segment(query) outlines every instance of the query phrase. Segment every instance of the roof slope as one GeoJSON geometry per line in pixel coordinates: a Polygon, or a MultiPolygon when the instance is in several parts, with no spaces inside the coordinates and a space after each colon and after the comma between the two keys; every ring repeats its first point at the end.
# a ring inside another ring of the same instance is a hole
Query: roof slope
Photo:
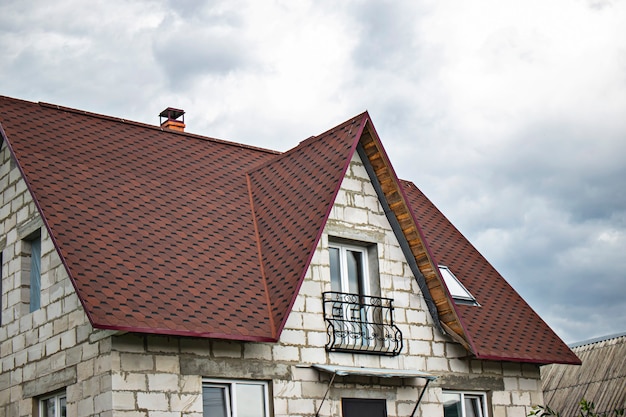
{"type": "Polygon", "coordinates": [[[541,372],[545,404],[551,408],[560,411],[563,417],[577,416],[579,408],[578,403],[582,398],[595,403],[595,409],[599,412],[610,412],[616,409],[626,408],[626,334],[609,336],[586,343],[574,345],[572,349],[582,359],[582,366],[552,365],[542,368],[541,372]]]}
{"type": "Polygon", "coordinates": [[[275,157],[275,153],[205,138],[183,135],[146,126],[53,107],[3,98],[0,102],[3,127],[9,142],[92,324],[96,327],[173,334],[228,336],[242,338],[270,338],[274,333],[267,309],[266,295],[257,258],[241,254],[257,254],[245,170],[275,157]]]}
{"type": "Polygon", "coordinates": [[[468,290],[474,295],[480,306],[465,305],[454,303],[461,325],[465,330],[472,351],[477,358],[540,363],[580,363],[578,359],[565,344],[477,250],[413,183],[405,181],[403,187],[435,261],[440,264],[448,266],[468,290]]]}
{"type": "Polygon", "coordinates": [[[367,114],[362,114],[323,134],[308,139],[295,148],[249,172],[254,213],[258,230],[260,255],[268,287],[269,303],[278,331],[282,330],[295,297],[293,295],[298,291],[334,201],[367,118],[367,114]]]}

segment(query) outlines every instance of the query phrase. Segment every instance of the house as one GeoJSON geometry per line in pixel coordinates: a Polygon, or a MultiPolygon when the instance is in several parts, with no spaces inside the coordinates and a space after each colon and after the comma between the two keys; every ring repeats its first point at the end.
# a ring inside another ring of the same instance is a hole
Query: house
{"type": "Polygon", "coordinates": [[[361,114],[283,153],[186,133],[182,110],[167,108],[158,127],[54,105],[0,97],[1,169],[0,246],[2,250],[0,414],[8,416],[192,417],[211,416],[470,416],[523,417],[533,404],[542,403],[539,365],[554,363],[580,364],[576,356],[414,184],[397,178],[368,113],[361,114]]]}
{"type": "Polygon", "coordinates": [[[576,366],[557,364],[542,367],[541,371],[545,404],[554,410],[558,410],[563,417],[574,417],[579,415],[579,402],[583,399],[594,403],[596,411],[600,413],[611,413],[615,410],[626,409],[626,333],[620,333],[598,338],[577,343],[570,346],[574,352],[582,361],[582,366],[576,366]]]}

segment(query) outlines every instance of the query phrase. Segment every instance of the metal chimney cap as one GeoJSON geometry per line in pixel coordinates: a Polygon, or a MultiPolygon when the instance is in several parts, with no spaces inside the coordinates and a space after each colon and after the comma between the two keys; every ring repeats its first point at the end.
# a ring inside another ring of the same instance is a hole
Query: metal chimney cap
{"type": "MultiPolygon", "coordinates": [[[[182,116],[184,116],[185,112],[184,110],[168,107],[159,114],[160,118],[165,118],[169,120],[175,120],[182,116]]],[[[184,117],[183,120],[184,122],[184,117]]]]}

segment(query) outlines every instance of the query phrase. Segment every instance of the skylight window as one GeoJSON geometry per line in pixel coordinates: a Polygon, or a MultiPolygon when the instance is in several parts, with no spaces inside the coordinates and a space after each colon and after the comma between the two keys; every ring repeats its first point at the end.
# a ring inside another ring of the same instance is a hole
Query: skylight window
{"type": "Polygon", "coordinates": [[[447,266],[439,265],[439,270],[450,293],[455,301],[465,304],[475,305],[479,305],[476,300],[473,296],[463,285],[447,266]]]}

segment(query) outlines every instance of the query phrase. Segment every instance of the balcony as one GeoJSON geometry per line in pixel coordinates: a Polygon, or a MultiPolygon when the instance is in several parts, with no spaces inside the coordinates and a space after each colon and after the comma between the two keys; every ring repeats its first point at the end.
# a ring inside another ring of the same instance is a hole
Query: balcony
{"type": "Polygon", "coordinates": [[[392,299],[335,292],[324,292],[323,297],[323,306],[324,316],[327,326],[328,343],[325,350],[343,352],[355,352],[394,356],[399,354],[403,346],[402,333],[394,323],[392,299]]]}

